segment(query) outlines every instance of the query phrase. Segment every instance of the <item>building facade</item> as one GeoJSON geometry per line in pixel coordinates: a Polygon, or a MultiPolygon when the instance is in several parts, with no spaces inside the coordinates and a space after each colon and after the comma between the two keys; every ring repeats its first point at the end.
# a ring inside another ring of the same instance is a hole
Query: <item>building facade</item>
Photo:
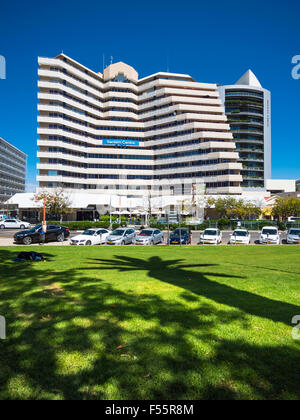
{"type": "Polygon", "coordinates": [[[121,62],[112,64],[101,73],[96,73],[63,54],[53,58],[39,58],[38,153],[39,189],[50,189],[59,187],[76,192],[83,192],[135,196],[175,194],[190,194],[195,184],[205,184],[207,194],[241,194],[242,168],[230,128],[215,84],[198,83],[189,75],[166,73],[158,73],[139,79],[138,74],[133,68],[121,62]]]}
{"type": "Polygon", "coordinates": [[[27,159],[26,154],[21,151],[17,148],[2,138],[0,136],[0,202],[4,202],[15,194],[25,192],[26,165],[27,159]]]}
{"type": "Polygon", "coordinates": [[[266,188],[266,181],[271,178],[271,96],[269,91],[263,88],[258,80],[251,70],[248,70],[244,76],[234,85],[219,86],[220,96],[226,112],[236,146],[239,153],[239,161],[243,166],[242,172],[243,180],[241,186],[245,189],[252,189],[257,190],[266,188]]]}

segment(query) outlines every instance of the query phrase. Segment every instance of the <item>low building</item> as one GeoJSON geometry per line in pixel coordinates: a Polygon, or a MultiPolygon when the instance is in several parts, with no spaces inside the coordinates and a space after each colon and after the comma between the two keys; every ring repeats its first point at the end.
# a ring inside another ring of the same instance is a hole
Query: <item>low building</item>
{"type": "Polygon", "coordinates": [[[269,179],[267,180],[266,181],[266,189],[272,194],[270,195],[274,195],[282,193],[295,193],[296,191],[296,180],[286,179],[269,179]]]}
{"type": "MultiPolygon", "coordinates": [[[[206,195],[199,193],[192,195],[179,195],[157,196],[132,197],[113,195],[86,193],[88,192],[78,193],[69,192],[65,195],[70,203],[71,212],[63,219],[67,221],[79,221],[86,220],[91,221],[99,219],[100,216],[108,214],[130,216],[145,216],[145,218],[150,214],[158,219],[164,218],[166,214],[173,211],[180,213],[184,217],[192,217],[198,220],[202,218],[207,201],[210,197],[217,197],[214,195],[206,195]]],[[[25,193],[23,194],[16,194],[10,201],[12,207],[20,219],[34,223],[41,220],[43,204],[42,202],[35,202],[35,193],[25,193]]],[[[265,197],[254,194],[231,196],[237,199],[242,199],[253,203],[262,208],[266,205],[266,199],[270,196],[266,192],[265,197]]],[[[229,195],[219,195],[220,198],[225,198],[229,195]]]]}

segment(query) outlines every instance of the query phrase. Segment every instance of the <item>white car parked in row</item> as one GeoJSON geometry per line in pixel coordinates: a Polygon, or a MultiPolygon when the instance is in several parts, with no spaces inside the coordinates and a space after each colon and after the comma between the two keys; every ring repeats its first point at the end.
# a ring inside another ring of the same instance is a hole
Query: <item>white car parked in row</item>
{"type": "Polygon", "coordinates": [[[22,220],[16,219],[6,219],[0,221],[0,229],[7,229],[5,228],[12,229],[26,229],[30,227],[30,223],[21,221],[22,220]]]}
{"type": "Polygon", "coordinates": [[[291,228],[288,233],[287,238],[287,243],[290,244],[300,244],[300,229],[292,228],[291,228]]]}
{"type": "Polygon", "coordinates": [[[162,232],[158,229],[154,229],[148,228],[150,229],[144,229],[136,236],[134,244],[139,245],[155,245],[159,243],[163,242],[163,232],[162,232]]]}
{"type": "Polygon", "coordinates": [[[222,234],[220,230],[215,228],[207,228],[200,236],[200,243],[205,244],[213,244],[217,245],[221,243],[222,241],[222,234]]]}
{"type": "Polygon", "coordinates": [[[230,244],[242,244],[249,245],[251,240],[251,236],[249,232],[245,229],[236,229],[231,235],[230,240],[230,244]]]}
{"type": "Polygon", "coordinates": [[[280,235],[277,227],[271,226],[265,226],[267,227],[263,227],[263,228],[260,235],[259,242],[261,244],[272,244],[279,245],[280,243],[280,235]]]}
{"type": "Polygon", "coordinates": [[[70,240],[70,244],[73,245],[85,246],[96,245],[104,244],[106,241],[106,239],[110,233],[111,232],[106,229],[100,228],[102,229],[88,229],[81,234],[71,238],[70,240]]]}
{"type": "Polygon", "coordinates": [[[136,233],[134,229],[128,228],[118,228],[108,235],[106,239],[106,244],[111,245],[125,245],[129,244],[134,243],[136,235],[136,233]]]}

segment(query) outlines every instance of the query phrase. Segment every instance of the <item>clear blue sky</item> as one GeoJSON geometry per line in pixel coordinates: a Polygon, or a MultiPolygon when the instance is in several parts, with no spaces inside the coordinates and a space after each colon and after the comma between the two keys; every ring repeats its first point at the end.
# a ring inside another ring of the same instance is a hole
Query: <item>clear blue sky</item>
{"type": "Polygon", "coordinates": [[[291,60],[294,55],[300,55],[300,5],[298,0],[222,1],[160,1],[154,0],[150,2],[123,0],[104,1],[36,0],[12,1],[2,2],[0,10],[0,55],[5,56],[7,64],[7,80],[0,80],[0,135],[20,148],[28,154],[28,183],[35,183],[37,124],[37,56],[53,57],[62,51],[76,60],[96,71],[102,71],[102,54],[106,55],[107,63],[111,54],[115,61],[122,60],[136,68],[141,77],[159,71],[166,71],[168,65],[171,72],[190,73],[197,81],[229,84],[235,82],[249,67],[253,70],[264,87],[272,91],[272,170],[274,178],[300,178],[300,81],[291,78],[291,60]]]}

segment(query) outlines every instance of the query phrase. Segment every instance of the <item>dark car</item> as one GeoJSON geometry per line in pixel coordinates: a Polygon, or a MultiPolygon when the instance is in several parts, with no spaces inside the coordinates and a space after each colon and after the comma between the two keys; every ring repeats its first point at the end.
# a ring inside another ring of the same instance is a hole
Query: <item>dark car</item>
{"type": "Polygon", "coordinates": [[[62,242],[70,236],[69,229],[63,226],[53,225],[47,225],[47,230],[45,236],[45,241],[43,240],[42,235],[42,225],[40,224],[29,230],[24,230],[19,232],[14,235],[14,239],[16,243],[20,243],[25,245],[29,245],[32,243],[50,242],[53,241],[62,242]]]}
{"type": "Polygon", "coordinates": [[[170,244],[173,245],[180,244],[180,243],[184,245],[191,244],[191,234],[189,230],[190,229],[181,228],[177,228],[171,233],[170,238],[170,244]]]}

